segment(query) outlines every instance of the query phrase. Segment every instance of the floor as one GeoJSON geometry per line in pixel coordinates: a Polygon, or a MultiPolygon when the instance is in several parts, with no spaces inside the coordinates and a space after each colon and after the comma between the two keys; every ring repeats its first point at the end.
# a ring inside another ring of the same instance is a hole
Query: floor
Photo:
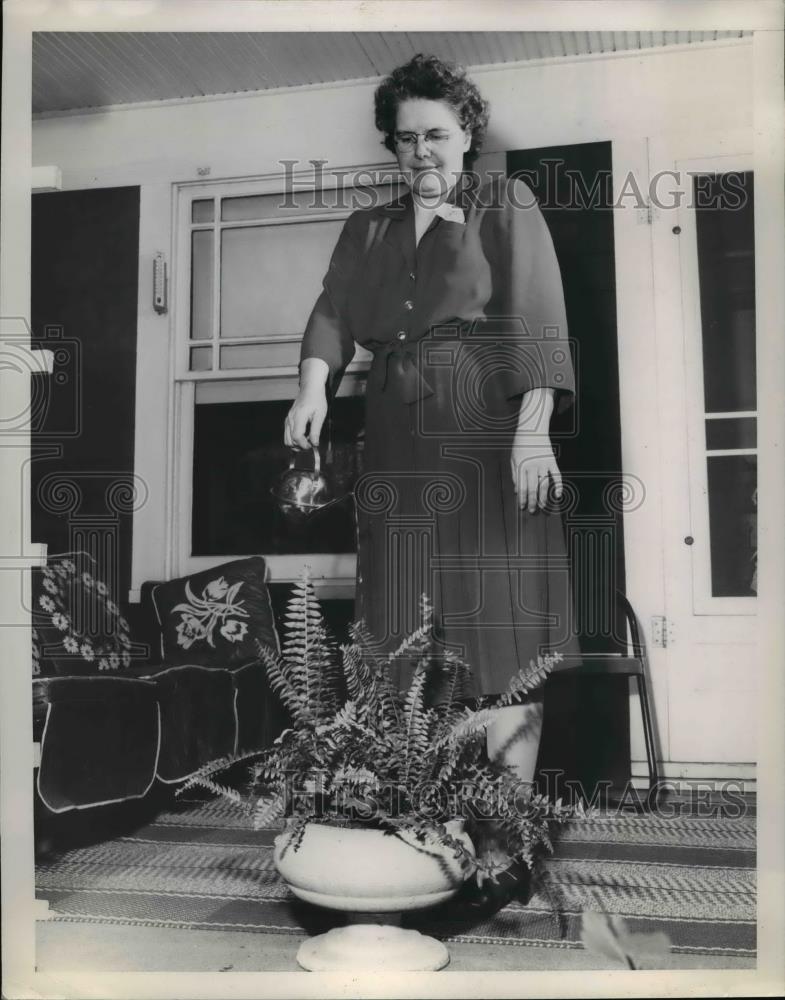
{"type": "MultiPolygon", "coordinates": [[[[231,971],[256,972],[297,971],[296,952],[304,936],[176,929],[46,921],[37,922],[37,971],[42,972],[157,972],[161,971],[216,972],[231,971]]],[[[451,971],[557,971],[619,969],[620,965],[582,950],[454,943],[449,945],[451,971]]],[[[663,969],[755,969],[755,959],[673,954],[663,969]]]]}
{"type": "MultiPolygon", "coordinates": [[[[223,972],[276,972],[297,971],[296,952],[305,937],[298,935],[232,931],[169,929],[157,927],[55,921],[41,919],[36,923],[36,964],[38,972],[223,972]]],[[[619,963],[581,950],[463,943],[449,943],[450,971],[567,971],[620,969],[619,963]]],[[[756,969],[756,959],[684,954],[671,954],[662,969],[756,969]]],[[[755,798],[750,796],[746,804],[749,811],[755,812],[755,798]]],[[[108,827],[105,833],[108,838],[118,831],[108,827]]],[[[120,818],[119,826],[128,822],[120,818]]]]}

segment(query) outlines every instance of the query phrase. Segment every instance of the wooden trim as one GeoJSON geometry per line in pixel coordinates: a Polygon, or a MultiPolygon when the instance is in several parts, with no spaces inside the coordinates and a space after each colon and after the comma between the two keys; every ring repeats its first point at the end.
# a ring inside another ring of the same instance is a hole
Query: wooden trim
{"type": "MultiPolygon", "coordinates": [[[[708,762],[686,761],[658,761],[658,769],[662,778],[671,783],[689,790],[689,783],[711,783],[720,787],[723,782],[737,782],[743,784],[745,791],[754,790],[757,778],[757,765],[753,762],[708,762]]],[[[637,788],[639,779],[644,785],[648,779],[648,769],[646,760],[632,759],[632,779],[637,788]]]]}
{"type": "MultiPolygon", "coordinates": [[[[169,485],[171,457],[174,453],[174,442],[170,429],[173,389],[170,378],[173,319],[171,310],[166,316],[155,313],[152,302],[152,262],[155,251],[164,250],[171,261],[174,232],[172,228],[172,189],[170,184],[152,184],[140,186],[139,250],[134,448],[134,471],[146,484],[149,499],[133,512],[131,591],[137,590],[146,579],[162,577],[165,571],[164,563],[169,525],[169,485]]],[[[176,276],[170,267],[170,292],[175,287],[176,276]]]]}
{"type": "MultiPolygon", "coordinates": [[[[658,405],[658,387],[656,377],[655,300],[651,226],[639,221],[638,213],[629,209],[630,201],[619,199],[626,179],[632,175],[644,191],[649,185],[648,141],[640,138],[612,141],[614,245],[615,259],[622,467],[625,476],[645,490],[645,499],[623,514],[626,582],[626,593],[645,631],[652,616],[664,614],[664,566],[662,546],[662,497],[657,465],[661,445],[658,424],[650,415],[658,405]],[[645,413],[641,408],[641,398],[649,400],[645,413]]],[[[656,741],[666,756],[669,738],[667,651],[656,647],[647,648],[652,688],[650,694],[656,741]]],[[[631,684],[630,703],[630,737],[633,756],[645,756],[639,697],[631,684]]]]}

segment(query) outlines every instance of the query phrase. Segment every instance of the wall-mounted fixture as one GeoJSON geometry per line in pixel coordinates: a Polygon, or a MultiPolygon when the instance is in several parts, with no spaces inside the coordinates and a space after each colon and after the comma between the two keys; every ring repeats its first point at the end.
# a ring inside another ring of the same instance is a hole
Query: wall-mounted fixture
{"type": "Polygon", "coordinates": [[[153,269],[153,306],[156,312],[160,314],[166,314],[168,310],[168,270],[165,255],[161,252],[156,252],[154,256],[153,269]]]}

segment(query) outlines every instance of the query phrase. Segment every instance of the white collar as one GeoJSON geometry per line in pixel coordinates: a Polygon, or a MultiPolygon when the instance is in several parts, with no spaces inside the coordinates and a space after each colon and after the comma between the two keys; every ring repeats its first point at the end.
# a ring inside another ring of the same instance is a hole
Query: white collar
{"type": "Polygon", "coordinates": [[[452,222],[460,224],[465,224],[465,216],[463,210],[458,206],[446,203],[443,203],[435,210],[436,214],[446,221],[452,222]]]}
{"type": "Polygon", "coordinates": [[[459,207],[445,202],[435,207],[424,206],[415,201],[415,211],[419,214],[436,215],[447,221],[465,225],[465,216],[463,210],[459,207]]]}

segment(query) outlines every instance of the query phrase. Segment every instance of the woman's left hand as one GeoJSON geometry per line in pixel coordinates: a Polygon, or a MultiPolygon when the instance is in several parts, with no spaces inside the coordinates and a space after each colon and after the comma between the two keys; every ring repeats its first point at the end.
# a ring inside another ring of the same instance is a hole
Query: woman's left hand
{"type": "Polygon", "coordinates": [[[557,499],[562,497],[562,478],[554,455],[552,446],[546,435],[519,435],[514,438],[511,455],[511,468],[514,487],[520,508],[527,508],[531,514],[539,508],[545,509],[550,482],[553,482],[554,494],[557,499]]]}

